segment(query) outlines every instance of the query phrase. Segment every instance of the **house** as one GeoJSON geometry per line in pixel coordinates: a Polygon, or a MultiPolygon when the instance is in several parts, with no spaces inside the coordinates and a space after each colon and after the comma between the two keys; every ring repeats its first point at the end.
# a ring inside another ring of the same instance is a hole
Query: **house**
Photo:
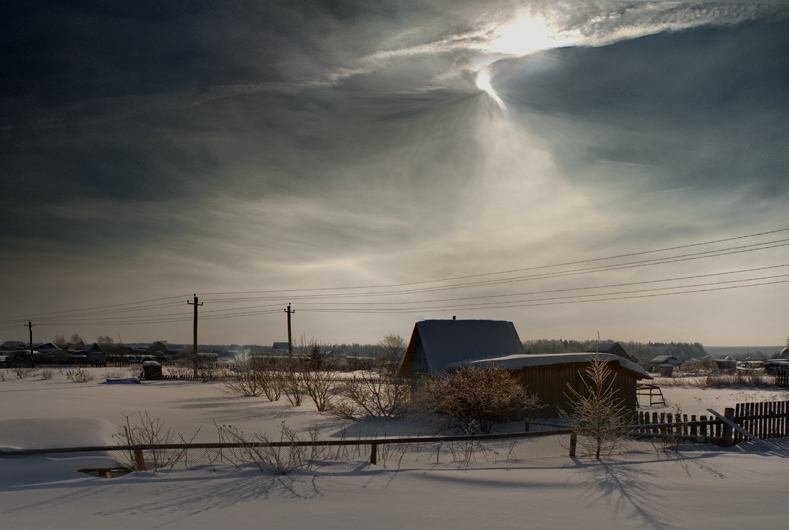
{"type": "Polygon", "coordinates": [[[728,356],[722,359],[714,359],[717,368],[721,370],[736,370],[737,366],[737,361],[730,356],[728,356]]]}
{"type": "Polygon", "coordinates": [[[271,353],[274,355],[288,355],[290,348],[288,342],[274,342],[272,348],[271,353]]]}
{"type": "Polygon", "coordinates": [[[399,372],[401,377],[437,377],[442,373],[464,366],[474,366],[482,368],[503,368],[511,371],[520,382],[546,406],[545,413],[554,414],[561,410],[569,410],[571,392],[568,385],[580,392],[584,392],[583,375],[596,355],[606,361],[615,375],[613,387],[628,409],[635,409],[637,405],[636,383],[642,379],[651,379],[650,375],[636,364],[620,356],[612,354],[577,353],[559,354],[526,354],[512,322],[485,320],[429,320],[416,323],[399,372]]]}
{"type": "Polygon", "coordinates": [[[106,353],[97,343],[93,343],[91,346],[83,350],[76,352],[76,355],[71,355],[71,359],[90,363],[92,365],[103,365],[106,359],[106,353]],[[84,359],[79,357],[84,355],[84,359]]]}
{"type": "Polygon", "coordinates": [[[544,407],[543,412],[552,416],[560,411],[571,411],[574,390],[581,394],[588,392],[586,371],[596,358],[606,362],[614,377],[610,387],[628,410],[634,410],[638,407],[637,394],[637,381],[652,378],[644,369],[632,362],[617,355],[609,354],[584,352],[580,353],[514,355],[505,357],[452,363],[446,368],[450,369],[462,366],[471,366],[483,368],[494,367],[510,370],[529,392],[537,396],[544,407]]]}
{"type": "Polygon", "coordinates": [[[450,363],[514,355],[526,355],[513,323],[505,321],[481,320],[452,320],[426,320],[415,324],[399,373],[401,377],[428,376],[435,377],[444,372],[450,363]]]}
{"type": "Polygon", "coordinates": [[[599,343],[586,350],[588,352],[606,353],[616,355],[635,363],[639,360],[634,356],[627,353],[621,345],[617,342],[613,342],[611,343],[599,343]]]}
{"type": "Polygon", "coordinates": [[[51,343],[46,343],[39,346],[37,348],[38,351],[43,354],[57,354],[62,353],[62,349],[56,345],[50,342],[51,343]]]}
{"type": "Polygon", "coordinates": [[[682,365],[683,361],[672,355],[664,355],[653,358],[645,364],[648,371],[654,371],[657,366],[661,365],[672,365],[677,367],[682,365]]]}

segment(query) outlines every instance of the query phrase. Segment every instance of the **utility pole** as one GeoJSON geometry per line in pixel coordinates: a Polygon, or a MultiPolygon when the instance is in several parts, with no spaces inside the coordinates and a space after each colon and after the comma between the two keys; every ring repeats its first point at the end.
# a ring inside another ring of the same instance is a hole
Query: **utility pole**
{"type": "Polygon", "coordinates": [[[288,308],[284,310],[287,314],[288,341],[288,355],[289,359],[292,358],[292,350],[291,327],[291,314],[295,313],[295,310],[291,310],[291,306],[289,303],[288,308]]]}
{"type": "Polygon", "coordinates": [[[29,338],[30,342],[29,343],[31,359],[30,357],[31,366],[33,362],[33,354],[34,350],[33,345],[33,340],[32,327],[33,327],[37,326],[31,323],[31,321],[28,321],[28,325],[24,326],[29,328],[29,338]]]}
{"type": "Polygon", "coordinates": [[[194,302],[187,301],[188,304],[194,306],[193,340],[193,374],[196,379],[198,376],[198,316],[198,306],[202,306],[204,303],[198,303],[198,298],[196,294],[194,296],[194,302]]]}

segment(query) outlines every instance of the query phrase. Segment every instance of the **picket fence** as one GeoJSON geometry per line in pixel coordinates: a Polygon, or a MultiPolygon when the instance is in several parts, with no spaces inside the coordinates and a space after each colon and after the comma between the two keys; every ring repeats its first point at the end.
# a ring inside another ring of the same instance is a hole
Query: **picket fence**
{"type": "MultiPolygon", "coordinates": [[[[728,446],[744,441],[747,437],[720,419],[703,415],[699,416],[693,415],[639,411],[633,429],[635,435],[673,437],[677,436],[704,442],[714,442],[724,446],[728,446]]],[[[779,438],[789,436],[789,401],[772,401],[764,402],[739,403],[733,408],[726,408],[723,415],[729,420],[751,434],[757,439],[779,438]]]]}

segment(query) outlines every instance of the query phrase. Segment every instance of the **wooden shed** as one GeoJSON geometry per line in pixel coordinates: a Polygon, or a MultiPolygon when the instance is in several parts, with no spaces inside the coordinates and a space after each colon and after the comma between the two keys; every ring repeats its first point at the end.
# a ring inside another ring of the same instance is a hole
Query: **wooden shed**
{"type": "MultiPolygon", "coordinates": [[[[584,373],[595,358],[595,354],[583,353],[520,355],[472,361],[462,361],[448,365],[448,369],[456,368],[461,366],[492,367],[508,369],[522,382],[529,392],[537,396],[545,407],[544,412],[549,415],[554,415],[561,410],[570,411],[573,394],[568,386],[583,394],[587,390],[583,382],[584,373]]],[[[648,373],[637,365],[621,357],[611,354],[597,354],[600,359],[608,363],[608,367],[614,374],[612,388],[623,401],[626,408],[633,411],[637,408],[637,382],[642,379],[653,379],[648,373]]]]}

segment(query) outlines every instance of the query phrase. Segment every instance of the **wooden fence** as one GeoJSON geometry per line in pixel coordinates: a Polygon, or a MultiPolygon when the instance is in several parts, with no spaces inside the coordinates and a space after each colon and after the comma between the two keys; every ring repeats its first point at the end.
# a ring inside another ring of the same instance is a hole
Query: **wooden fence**
{"type": "MultiPolygon", "coordinates": [[[[789,436],[789,401],[774,402],[748,403],[741,403],[736,405],[733,421],[745,430],[749,432],[759,439],[779,438],[789,436]]],[[[734,443],[745,440],[744,434],[734,431],[734,443]]]]}
{"type": "MultiPolygon", "coordinates": [[[[722,420],[702,415],[698,417],[694,415],[650,412],[638,412],[633,430],[636,436],[646,436],[681,437],[693,440],[718,443],[719,445],[728,446],[744,441],[747,437],[722,420]]],[[[741,403],[732,408],[726,408],[724,412],[725,418],[749,433],[756,439],[778,438],[789,436],[789,401],[774,402],[741,403]]]]}
{"type": "Polygon", "coordinates": [[[637,413],[636,424],[633,428],[635,435],[656,436],[678,436],[692,439],[701,437],[704,442],[712,441],[717,442],[723,437],[724,423],[720,420],[703,415],[698,417],[694,415],[666,413],[648,412],[642,411],[637,413]]]}

